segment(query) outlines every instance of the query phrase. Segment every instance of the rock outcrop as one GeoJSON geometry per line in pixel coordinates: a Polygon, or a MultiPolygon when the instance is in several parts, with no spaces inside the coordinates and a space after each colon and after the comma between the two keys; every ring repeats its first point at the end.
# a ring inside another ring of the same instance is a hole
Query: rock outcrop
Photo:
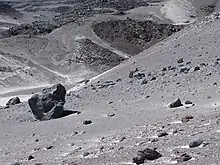
{"type": "Polygon", "coordinates": [[[41,120],[47,120],[54,119],[62,117],[62,116],[64,109],[65,100],[66,90],[64,86],[60,84],[57,84],[53,86],[52,87],[43,89],[42,94],[34,94],[28,101],[30,107],[36,119],[41,120]]]}

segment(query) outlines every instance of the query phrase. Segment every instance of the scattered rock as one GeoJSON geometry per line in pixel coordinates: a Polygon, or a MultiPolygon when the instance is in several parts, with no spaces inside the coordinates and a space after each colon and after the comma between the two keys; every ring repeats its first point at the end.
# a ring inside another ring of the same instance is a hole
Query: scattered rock
{"type": "Polygon", "coordinates": [[[197,66],[194,68],[194,71],[197,71],[201,69],[199,68],[201,67],[197,66]]]}
{"type": "Polygon", "coordinates": [[[189,100],[184,103],[186,104],[193,104],[191,100],[190,102],[189,100]]]}
{"type": "Polygon", "coordinates": [[[129,78],[133,78],[134,77],[134,73],[138,72],[139,70],[137,67],[134,71],[130,71],[129,74],[129,78]]]}
{"type": "Polygon", "coordinates": [[[145,77],[145,74],[143,73],[138,73],[134,75],[135,78],[140,79],[141,79],[145,77]]]}
{"type": "Polygon", "coordinates": [[[178,163],[180,163],[190,160],[192,157],[189,155],[185,153],[180,156],[181,157],[176,158],[178,163]]]}
{"type": "Polygon", "coordinates": [[[49,150],[55,147],[51,146],[49,146],[45,148],[48,150],[49,150]]]}
{"type": "Polygon", "coordinates": [[[133,163],[139,164],[143,164],[145,161],[146,160],[154,160],[159,158],[163,156],[158,152],[155,150],[148,148],[144,149],[146,150],[138,151],[137,155],[138,156],[133,158],[133,163]]]}
{"type": "Polygon", "coordinates": [[[180,69],[180,73],[188,73],[190,69],[191,68],[185,67],[181,67],[180,69]]]}
{"type": "Polygon", "coordinates": [[[108,114],[107,117],[112,117],[116,115],[114,114],[113,112],[112,114],[108,114]]]}
{"type": "Polygon", "coordinates": [[[87,125],[92,124],[92,121],[90,120],[86,120],[82,122],[84,123],[82,124],[87,125]]]}
{"type": "Polygon", "coordinates": [[[36,119],[41,120],[47,120],[54,119],[62,117],[62,114],[64,110],[63,105],[64,107],[65,101],[66,90],[64,86],[60,84],[56,84],[56,85],[51,86],[53,87],[43,89],[42,94],[36,94],[31,97],[28,101],[30,107],[36,119]]]}
{"type": "Polygon", "coordinates": [[[184,123],[187,122],[188,122],[194,118],[193,116],[188,115],[184,117],[180,120],[184,123]]]}
{"type": "Polygon", "coordinates": [[[169,105],[170,108],[175,108],[183,106],[183,104],[182,104],[180,99],[177,99],[177,100],[169,105]]]}
{"type": "Polygon", "coordinates": [[[141,85],[147,84],[148,83],[147,79],[143,79],[141,83],[141,85]]]}
{"type": "Polygon", "coordinates": [[[10,99],[6,104],[6,106],[10,106],[18,104],[22,103],[21,102],[19,98],[20,97],[14,97],[10,99]]]}
{"type": "Polygon", "coordinates": [[[184,59],[182,58],[178,60],[177,63],[183,63],[184,61],[184,59]]]}
{"type": "Polygon", "coordinates": [[[155,138],[151,140],[151,143],[154,143],[159,141],[159,139],[155,138]]]}
{"type": "Polygon", "coordinates": [[[151,80],[152,81],[156,80],[156,77],[152,77],[151,80]]]}
{"type": "Polygon", "coordinates": [[[190,148],[194,148],[200,146],[203,142],[204,141],[200,139],[196,139],[198,140],[195,140],[191,142],[190,142],[189,146],[190,148]]]}
{"type": "Polygon", "coordinates": [[[162,132],[158,134],[158,137],[163,137],[168,135],[168,133],[166,132],[162,132]]]}
{"type": "Polygon", "coordinates": [[[28,157],[28,161],[33,160],[31,159],[35,159],[35,157],[31,155],[28,157]]]}
{"type": "Polygon", "coordinates": [[[127,138],[123,137],[118,141],[121,142],[125,140],[127,138]]]}
{"type": "Polygon", "coordinates": [[[86,157],[90,155],[90,153],[88,152],[84,152],[83,155],[83,157],[86,157]]]}

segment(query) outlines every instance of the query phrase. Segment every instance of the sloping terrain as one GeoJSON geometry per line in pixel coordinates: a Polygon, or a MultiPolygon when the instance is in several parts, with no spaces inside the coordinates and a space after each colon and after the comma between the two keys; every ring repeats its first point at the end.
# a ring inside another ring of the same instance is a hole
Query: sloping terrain
{"type": "Polygon", "coordinates": [[[137,155],[137,151],[147,147],[154,148],[163,155],[162,157],[154,161],[146,161],[146,164],[176,164],[182,154],[188,154],[191,159],[184,159],[183,164],[219,164],[219,115],[218,113],[220,105],[219,100],[219,86],[220,60],[218,55],[220,42],[219,43],[220,20],[213,17],[190,26],[180,31],[129,60],[121,64],[97,78],[92,80],[77,90],[71,92],[66,98],[67,102],[65,108],[69,110],[76,110],[81,112],[81,114],[69,116],[65,118],[43,122],[35,121],[26,102],[20,104],[10,108],[1,110],[1,129],[4,133],[1,134],[1,159],[2,164],[17,162],[24,164],[81,164],[85,165],[124,164],[132,164],[132,159],[137,155]],[[183,106],[172,109],[167,106],[178,98],[182,100],[183,106]],[[202,139],[203,143],[199,147],[189,148],[189,143],[197,139],[202,139]],[[87,125],[83,125],[84,120],[91,120],[93,124],[87,125]],[[159,133],[165,132],[168,134],[161,137],[159,133]],[[190,105],[185,101],[191,101],[190,105]],[[184,118],[190,118],[185,121],[184,118]],[[19,146],[20,150],[16,150],[19,146]]]}
{"type": "MultiPolygon", "coordinates": [[[[0,33],[0,86],[1,90],[0,97],[0,148],[0,164],[7,165],[93,165],[166,164],[219,165],[220,133],[219,123],[220,95],[219,81],[220,73],[220,58],[219,54],[220,40],[220,13],[215,13],[208,17],[203,18],[188,26],[165,24],[166,20],[155,15],[160,20],[160,24],[148,19],[138,19],[139,6],[152,10],[163,5],[163,1],[136,1],[132,0],[120,1],[93,1],[89,0],[79,1],[49,1],[11,1],[7,3],[23,12],[41,12],[48,9],[52,10],[65,4],[72,4],[71,8],[52,19],[46,16],[46,21],[30,21],[26,24],[22,24],[0,33]],[[67,90],[65,110],[74,112],[65,117],[48,121],[39,121],[35,119],[29,106],[27,100],[32,94],[40,92],[43,88],[58,82],[63,84],[67,90]],[[134,162],[134,158],[147,147],[162,154],[155,160],[146,160],[140,163],[134,162]],[[18,96],[24,100],[16,105],[5,106],[5,102],[13,96],[18,96]],[[178,99],[182,102],[176,108],[169,105],[178,99]],[[135,12],[126,12],[131,9],[135,9],[135,12]]],[[[171,19],[177,8],[184,8],[186,6],[176,6],[177,0],[174,4],[167,1],[171,19]]],[[[204,6],[205,14],[217,10],[218,2],[209,2],[216,7],[209,6],[206,1],[204,6]]],[[[179,19],[180,13],[176,13],[179,21],[184,25],[187,21],[185,15],[183,20],[179,19]]],[[[146,13],[146,18],[152,13],[146,13]]]]}

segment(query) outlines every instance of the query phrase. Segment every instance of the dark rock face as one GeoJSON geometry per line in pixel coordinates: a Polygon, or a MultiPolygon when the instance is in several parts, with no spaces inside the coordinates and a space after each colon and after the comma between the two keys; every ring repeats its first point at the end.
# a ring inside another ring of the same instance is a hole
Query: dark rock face
{"type": "Polygon", "coordinates": [[[190,148],[194,148],[200,146],[203,142],[203,140],[200,139],[192,141],[189,145],[190,148]]]}
{"type": "Polygon", "coordinates": [[[65,100],[66,90],[64,86],[60,84],[57,84],[53,86],[52,87],[43,89],[42,94],[36,94],[31,97],[28,101],[30,107],[36,119],[41,120],[46,120],[55,119],[61,117],[63,117],[62,116],[64,109],[63,107],[65,103],[65,100]]]}
{"type": "Polygon", "coordinates": [[[170,108],[176,108],[184,105],[182,104],[180,99],[177,99],[177,100],[169,105],[170,108]]]}
{"type": "Polygon", "coordinates": [[[146,160],[154,160],[160,158],[162,155],[158,152],[149,148],[146,148],[146,149],[142,151],[138,151],[137,157],[134,157],[133,159],[133,163],[139,164],[143,164],[145,161],[146,160]]]}
{"type": "Polygon", "coordinates": [[[10,99],[6,104],[6,106],[16,105],[17,104],[21,103],[20,99],[18,97],[14,97],[10,99]]]}

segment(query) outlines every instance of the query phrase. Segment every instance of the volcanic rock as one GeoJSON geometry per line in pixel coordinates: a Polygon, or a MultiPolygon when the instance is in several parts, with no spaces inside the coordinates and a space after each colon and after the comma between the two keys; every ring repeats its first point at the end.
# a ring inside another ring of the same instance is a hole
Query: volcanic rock
{"type": "Polygon", "coordinates": [[[168,133],[166,132],[162,132],[158,134],[158,137],[163,137],[168,135],[168,133]]]}
{"type": "Polygon", "coordinates": [[[14,97],[10,99],[6,104],[6,106],[16,105],[17,104],[21,103],[20,99],[18,98],[20,97],[14,97]]]}
{"type": "Polygon", "coordinates": [[[183,154],[179,157],[177,158],[177,162],[180,163],[190,160],[192,157],[189,155],[185,153],[183,154]]]}
{"type": "Polygon", "coordinates": [[[182,104],[180,99],[177,99],[177,100],[169,105],[170,108],[174,108],[179,107],[184,105],[182,104]]]}
{"type": "Polygon", "coordinates": [[[162,155],[158,152],[149,148],[147,148],[141,151],[138,151],[137,155],[138,156],[133,158],[133,163],[139,164],[143,164],[145,161],[146,160],[154,160],[160,158],[162,155]]]}
{"type": "Polygon", "coordinates": [[[41,120],[46,120],[55,119],[61,117],[64,110],[63,105],[64,107],[65,101],[66,90],[64,86],[60,84],[56,84],[56,85],[51,86],[53,87],[43,89],[42,94],[34,94],[28,101],[30,107],[36,119],[41,120]]]}
{"type": "Polygon", "coordinates": [[[200,146],[203,142],[203,140],[199,139],[192,141],[189,145],[190,148],[194,148],[200,146]]]}

